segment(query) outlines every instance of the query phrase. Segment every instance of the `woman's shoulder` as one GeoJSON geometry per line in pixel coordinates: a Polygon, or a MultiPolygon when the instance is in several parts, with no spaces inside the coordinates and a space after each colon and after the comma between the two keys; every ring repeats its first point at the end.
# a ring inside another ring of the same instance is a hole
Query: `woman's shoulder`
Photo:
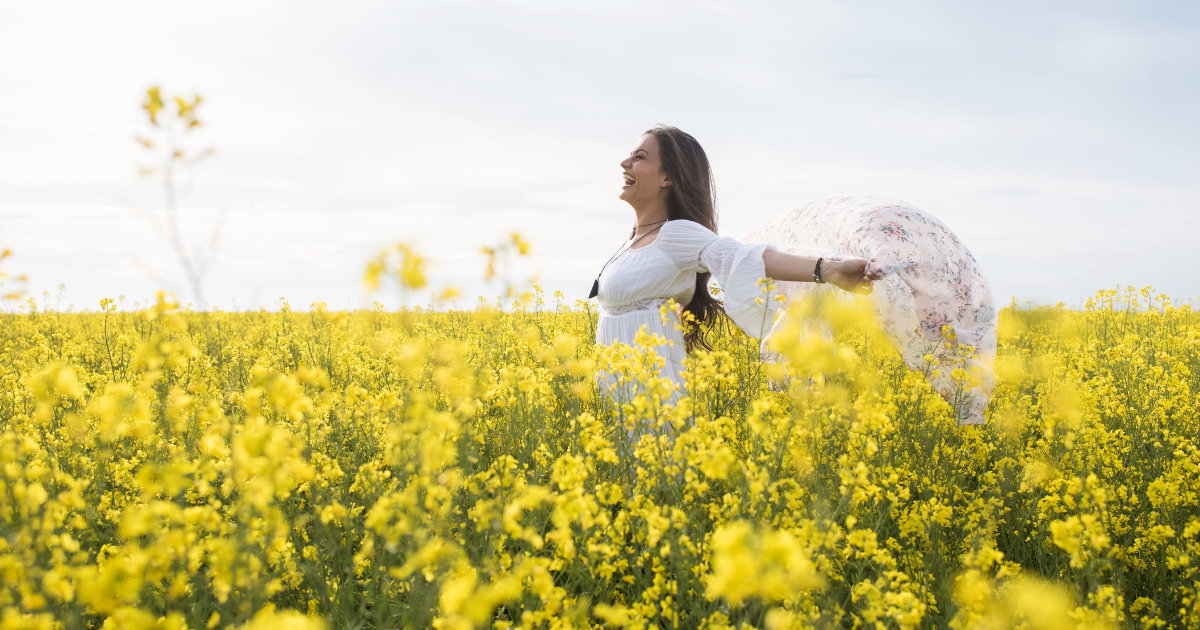
{"type": "Polygon", "coordinates": [[[654,243],[655,247],[670,260],[674,266],[683,270],[691,270],[697,263],[701,250],[718,237],[712,231],[700,224],[689,220],[673,220],[665,223],[654,243]]]}
{"type": "Polygon", "coordinates": [[[686,238],[716,238],[717,236],[712,230],[694,221],[684,219],[667,221],[660,232],[660,237],[664,235],[671,234],[674,236],[686,238]]]}

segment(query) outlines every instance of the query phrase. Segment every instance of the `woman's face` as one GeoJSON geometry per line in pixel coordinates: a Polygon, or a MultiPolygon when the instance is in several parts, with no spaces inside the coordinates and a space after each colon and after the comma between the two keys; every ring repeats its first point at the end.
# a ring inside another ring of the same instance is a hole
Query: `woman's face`
{"type": "Polygon", "coordinates": [[[663,171],[657,138],[652,134],[645,134],[629,156],[619,164],[623,171],[624,185],[618,197],[636,208],[645,206],[666,197],[670,183],[663,171]]]}

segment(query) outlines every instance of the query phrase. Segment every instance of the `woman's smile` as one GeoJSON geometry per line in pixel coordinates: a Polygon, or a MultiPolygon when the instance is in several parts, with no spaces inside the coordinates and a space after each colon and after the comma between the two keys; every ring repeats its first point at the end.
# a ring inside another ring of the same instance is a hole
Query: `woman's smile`
{"type": "Polygon", "coordinates": [[[623,173],[624,184],[622,188],[628,188],[632,186],[635,182],[635,178],[629,173],[623,173]]]}

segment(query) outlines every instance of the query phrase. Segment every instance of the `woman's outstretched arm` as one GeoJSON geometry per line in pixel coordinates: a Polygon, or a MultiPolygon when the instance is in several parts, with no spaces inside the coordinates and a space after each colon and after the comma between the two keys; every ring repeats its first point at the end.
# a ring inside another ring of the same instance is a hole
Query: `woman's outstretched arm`
{"type": "MultiPolygon", "coordinates": [[[[821,261],[821,276],[823,280],[849,292],[860,294],[870,294],[873,289],[873,282],[881,277],[876,270],[868,269],[868,261],[861,258],[848,258],[840,260],[830,260],[826,259],[821,261]]],[[[817,259],[797,256],[767,249],[763,254],[766,276],[773,280],[799,282],[812,282],[817,259]]]]}

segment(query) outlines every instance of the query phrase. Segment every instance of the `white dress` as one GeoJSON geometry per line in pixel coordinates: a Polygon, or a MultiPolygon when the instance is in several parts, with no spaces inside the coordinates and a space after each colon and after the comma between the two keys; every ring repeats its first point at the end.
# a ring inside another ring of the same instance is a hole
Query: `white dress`
{"type": "Polygon", "coordinates": [[[722,289],[725,313],[746,332],[757,338],[764,337],[771,329],[779,306],[778,302],[767,300],[760,305],[757,300],[764,296],[757,281],[766,276],[762,252],[776,248],[767,244],[746,245],[732,238],[721,237],[697,223],[683,219],[665,222],[650,245],[624,252],[604,269],[599,279],[597,343],[605,346],[618,342],[631,346],[640,329],[661,337],[667,342],[655,348],[666,362],[661,376],[670,378],[678,394],[684,392],[683,365],[686,353],[683,337],[674,314],[664,323],[660,307],[670,299],[682,305],[688,304],[694,295],[697,273],[709,272],[722,289]]]}

